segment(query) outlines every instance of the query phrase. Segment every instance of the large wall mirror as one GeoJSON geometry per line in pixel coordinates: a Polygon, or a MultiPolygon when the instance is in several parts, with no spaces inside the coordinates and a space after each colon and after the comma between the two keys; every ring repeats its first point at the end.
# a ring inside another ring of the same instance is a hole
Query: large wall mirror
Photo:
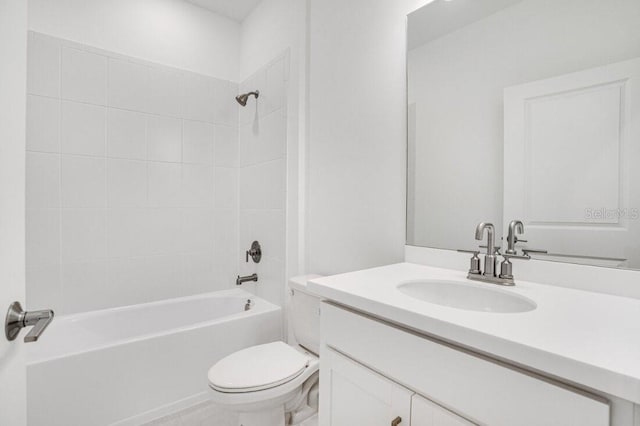
{"type": "Polygon", "coordinates": [[[477,248],[473,230],[479,222],[494,222],[498,239],[504,235],[511,219],[523,220],[525,230],[522,247],[548,250],[537,259],[615,267],[640,269],[640,0],[435,0],[408,16],[408,191],[407,244],[446,249],[477,248]]]}

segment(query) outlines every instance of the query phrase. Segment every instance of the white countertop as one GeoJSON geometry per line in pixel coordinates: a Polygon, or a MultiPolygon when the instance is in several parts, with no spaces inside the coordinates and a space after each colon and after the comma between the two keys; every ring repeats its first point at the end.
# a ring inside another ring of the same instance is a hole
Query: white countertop
{"type": "Polygon", "coordinates": [[[349,273],[314,279],[309,282],[309,289],[322,297],[387,320],[483,352],[598,391],[640,404],[640,300],[516,280],[516,287],[497,287],[502,291],[512,292],[534,300],[538,306],[535,310],[522,313],[494,313],[462,310],[438,305],[412,298],[398,291],[396,287],[401,282],[423,279],[455,280],[478,286],[495,286],[467,280],[464,272],[406,263],[392,265],[349,273]]]}

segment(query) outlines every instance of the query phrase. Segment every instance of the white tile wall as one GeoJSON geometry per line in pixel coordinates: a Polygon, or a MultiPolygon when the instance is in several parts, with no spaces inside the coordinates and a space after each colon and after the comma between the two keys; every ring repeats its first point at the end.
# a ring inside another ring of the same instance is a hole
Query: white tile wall
{"type": "Polygon", "coordinates": [[[107,56],[100,55],[73,48],[63,47],[61,61],[61,96],[63,99],[100,105],[105,105],[106,101],[107,56]]]}
{"type": "MultiPolygon", "coordinates": [[[[66,264],[72,263],[89,261],[97,259],[104,259],[106,256],[106,218],[104,209],[76,209],[63,209],[61,213],[60,234],[60,258],[62,266],[66,264]]],[[[46,240],[46,236],[42,236],[43,240],[46,240]]],[[[92,285],[90,282],[86,285],[92,285]]],[[[65,283],[62,282],[63,288],[65,283]]]]}
{"type": "Polygon", "coordinates": [[[106,163],[105,158],[95,157],[72,156],[63,154],[61,164],[61,203],[63,208],[106,208],[106,163]]]}
{"type": "Polygon", "coordinates": [[[58,41],[49,37],[36,33],[30,32],[28,38],[28,63],[29,61],[27,88],[29,93],[52,97],[59,97],[60,93],[60,52],[61,46],[58,41]]]}
{"type": "Polygon", "coordinates": [[[158,65],[35,33],[29,33],[27,176],[27,291],[29,306],[53,306],[59,315],[230,288],[238,271],[238,106],[233,99],[239,90],[237,84],[158,65]]]}
{"type": "Polygon", "coordinates": [[[236,84],[129,58],[31,32],[29,39],[29,80],[27,162],[27,295],[34,304],[50,305],[64,314],[229,288],[238,272],[259,274],[260,282],[255,292],[273,302],[282,304],[285,284],[286,115],[287,57],[279,57],[241,84],[244,90],[261,90],[259,101],[251,99],[246,108],[239,109],[233,98],[239,91],[236,84]],[[244,252],[255,238],[261,241],[264,255],[261,264],[244,263],[244,252]]]}
{"type": "Polygon", "coordinates": [[[27,102],[27,118],[26,141],[27,150],[43,152],[60,152],[60,100],[56,98],[50,98],[32,95],[28,95],[27,102]]]}
{"type": "Polygon", "coordinates": [[[61,140],[61,152],[69,154],[104,156],[105,148],[106,118],[106,111],[105,107],[68,101],[62,101],[61,106],[60,136],[61,140]]]}
{"type": "Polygon", "coordinates": [[[145,114],[113,108],[109,108],[107,114],[107,130],[106,134],[107,142],[107,157],[116,158],[147,160],[147,143],[146,139],[147,125],[145,114]]]}
{"type": "Polygon", "coordinates": [[[147,159],[153,161],[173,162],[178,163],[182,161],[182,121],[176,118],[160,116],[150,116],[147,121],[147,159]]]}
{"type": "Polygon", "coordinates": [[[106,159],[106,168],[107,207],[112,208],[136,207],[141,208],[145,207],[148,189],[147,180],[147,162],[137,160],[115,159],[106,159]]]}
{"type": "Polygon", "coordinates": [[[238,146],[238,129],[234,127],[222,126],[216,126],[214,130],[214,166],[233,167],[237,167],[238,163],[238,157],[239,153],[238,146]]]}
{"type": "Polygon", "coordinates": [[[118,108],[136,111],[149,112],[149,101],[150,97],[149,82],[149,66],[134,62],[113,58],[109,58],[108,65],[108,104],[113,107],[118,108]]]}
{"type": "Polygon", "coordinates": [[[240,209],[283,209],[285,204],[286,164],[285,159],[279,159],[251,165],[240,168],[240,209]]]}
{"type": "MultiPolygon", "coordinates": [[[[283,305],[286,281],[285,267],[286,251],[286,169],[287,113],[285,103],[287,88],[287,54],[277,58],[240,84],[240,92],[260,90],[260,96],[257,101],[251,98],[239,114],[239,171],[238,175],[239,199],[239,246],[241,259],[240,270],[243,274],[258,273],[259,281],[256,285],[252,285],[258,295],[274,303],[283,305]],[[248,249],[253,239],[261,242],[263,256],[261,262],[257,264],[244,262],[244,251],[248,249]]],[[[222,203],[224,199],[222,194],[216,193],[216,200],[222,203]]],[[[230,153],[236,148],[229,144],[225,144],[230,153]]],[[[225,177],[216,175],[216,182],[225,180],[225,177]]],[[[220,132],[225,132],[227,128],[221,128],[220,132]]],[[[224,143],[222,137],[217,142],[224,143]]],[[[221,168],[217,173],[224,173],[221,168]]]]}
{"type": "Polygon", "coordinates": [[[26,208],[56,208],[60,207],[60,155],[56,154],[36,152],[26,152],[26,169],[32,171],[27,175],[26,188],[26,208]]]}
{"type": "Polygon", "coordinates": [[[215,98],[215,89],[216,85],[213,80],[196,74],[189,74],[184,80],[184,117],[188,119],[209,122],[214,122],[215,98]]]}
{"type": "MultiPolygon", "coordinates": [[[[212,165],[214,157],[214,144],[210,143],[214,140],[215,129],[214,125],[205,122],[185,120],[183,122],[183,132],[182,157],[184,163],[192,163],[212,165]]],[[[233,141],[233,144],[237,145],[237,139],[233,141]]]]}

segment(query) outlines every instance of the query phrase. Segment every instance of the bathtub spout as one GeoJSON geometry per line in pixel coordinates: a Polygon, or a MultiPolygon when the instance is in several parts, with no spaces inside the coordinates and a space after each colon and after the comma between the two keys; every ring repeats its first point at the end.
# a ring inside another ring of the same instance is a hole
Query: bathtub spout
{"type": "Polygon", "coordinates": [[[257,282],[258,280],[258,275],[254,273],[254,274],[246,276],[238,276],[236,280],[236,285],[240,285],[246,282],[253,281],[253,282],[257,282]]]}

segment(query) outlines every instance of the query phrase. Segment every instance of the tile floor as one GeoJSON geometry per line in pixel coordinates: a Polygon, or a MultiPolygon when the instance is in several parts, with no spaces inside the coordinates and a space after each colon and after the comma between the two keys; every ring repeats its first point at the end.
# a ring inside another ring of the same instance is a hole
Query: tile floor
{"type": "MultiPolygon", "coordinates": [[[[233,413],[222,409],[209,402],[205,402],[171,415],[158,419],[152,421],[141,426],[237,426],[237,416],[233,413]]],[[[314,416],[298,426],[318,426],[317,416],[314,416]]]]}
{"type": "Polygon", "coordinates": [[[222,409],[209,402],[205,402],[179,412],[157,419],[143,425],[144,426],[237,426],[237,415],[222,409]]]}

